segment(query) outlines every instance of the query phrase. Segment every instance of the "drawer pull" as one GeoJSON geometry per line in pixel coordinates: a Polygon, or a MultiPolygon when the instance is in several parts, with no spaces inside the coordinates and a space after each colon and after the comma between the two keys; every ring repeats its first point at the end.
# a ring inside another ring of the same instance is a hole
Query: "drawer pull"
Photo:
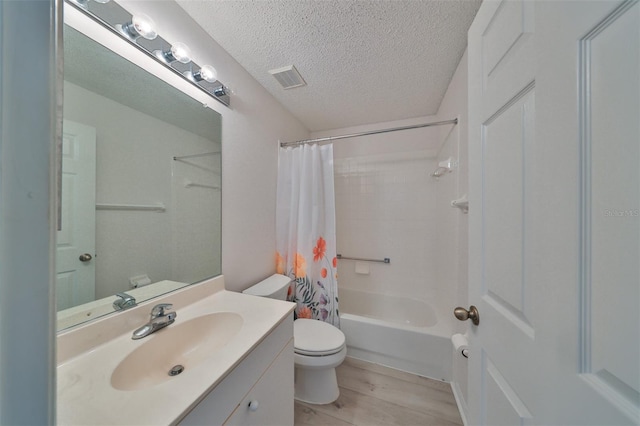
{"type": "Polygon", "coordinates": [[[257,410],[259,406],[259,402],[256,400],[251,400],[248,405],[249,410],[252,411],[257,411],[257,410]]]}

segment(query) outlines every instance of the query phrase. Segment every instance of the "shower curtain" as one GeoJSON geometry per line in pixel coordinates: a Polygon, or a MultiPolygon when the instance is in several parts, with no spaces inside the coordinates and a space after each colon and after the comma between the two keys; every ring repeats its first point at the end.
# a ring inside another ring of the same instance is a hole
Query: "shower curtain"
{"type": "Polygon", "coordinates": [[[297,318],[312,318],[328,322],[339,327],[335,217],[334,176],[333,171],[333,148],[331,144],[323,146],[313,145],[305,145],[294,148],[280,148],[279,157],[277,191],[276,236],[276,272],[292,277],[293,282],[289,290],[288,299],[297,303],[296,314],[297,318]]]}

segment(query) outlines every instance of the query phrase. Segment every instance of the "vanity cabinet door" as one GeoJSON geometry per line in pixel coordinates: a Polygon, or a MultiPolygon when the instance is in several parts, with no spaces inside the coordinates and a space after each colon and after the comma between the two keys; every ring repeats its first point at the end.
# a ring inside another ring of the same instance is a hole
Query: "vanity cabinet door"
{"type": "MultiPolygon", "coordinates": [[[[284,402],[278,402],[278,409],[286,413],[290,412],[291,421],[287,423],[275,422],[280,425],[293,424],[293,374],[294,369],[293,348],[293,320],[289,318],[279,325],[237,366],[179,422],[180,426],[186,426],[221,425],[226,422],[242,408],[245,408],[244,401],[262,379],[277,365],[276,374],[282,374],[278,379],[270,380],[272,393],[287,395],[281,397],[284,402]]],[[[256,411],[262,413],[263,403],[259,402],[260,408],[256,411]]],[[[264,398],[266,408],[274,404],[266,404],[267,398],[264,398]]],[[[268,423],[257,423],[266,425],[268,423]]]]}
{"type": "Polygon", "coordinates": [[[294,421],[294,358],[293,339],[288,344],[242,401],[231,416],[225,422],[224,426],[278,426],[293,425],[294,421]]]}

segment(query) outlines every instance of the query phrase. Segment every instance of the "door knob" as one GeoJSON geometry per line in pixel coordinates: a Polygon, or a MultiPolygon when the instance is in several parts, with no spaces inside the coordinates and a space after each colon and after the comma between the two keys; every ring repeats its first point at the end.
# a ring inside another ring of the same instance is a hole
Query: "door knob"
{"type": "Polygon", "coordinates": [[[92,258],[92,256],[88,253],[84,253],[79,256],[79,260],[82,262],[87,262],[91,260],[92,258]]]}
{"type": "Polygon", "coordinates": [[[468,311],[461,307],[456,307],[454,310],[454,314],[457,319],[461,321],[465,321],[471,318],[473,325],[479,325],[479,314],[478,310],[475,306],[471,305],[468,311]]]}

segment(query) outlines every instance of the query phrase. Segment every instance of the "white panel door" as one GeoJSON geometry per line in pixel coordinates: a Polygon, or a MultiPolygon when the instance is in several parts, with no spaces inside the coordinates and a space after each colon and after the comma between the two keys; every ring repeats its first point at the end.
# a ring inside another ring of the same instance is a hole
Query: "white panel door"
{"type": "Polygon", "coordinates": [[[61,230],[57,232],[56,246],[56,297],[58,310],[64,309],[95,300],[95,192],[96,170],[96,132],[94,128],[64,119],[63,128],[61,214],[61,230]],[[91,258],[86,257],[87,253],[91,258]]]}
{"type": "Polygon", "coordinates": [[[480,325],[470,326],[469,419],[472,424],[503,425],[528,424],[640,424],[640,225],[639,221],[640,195],[640,4],[636,1],[484,1],[469,32],[470,238],[469,300],[479,309],[480,325]]]}

